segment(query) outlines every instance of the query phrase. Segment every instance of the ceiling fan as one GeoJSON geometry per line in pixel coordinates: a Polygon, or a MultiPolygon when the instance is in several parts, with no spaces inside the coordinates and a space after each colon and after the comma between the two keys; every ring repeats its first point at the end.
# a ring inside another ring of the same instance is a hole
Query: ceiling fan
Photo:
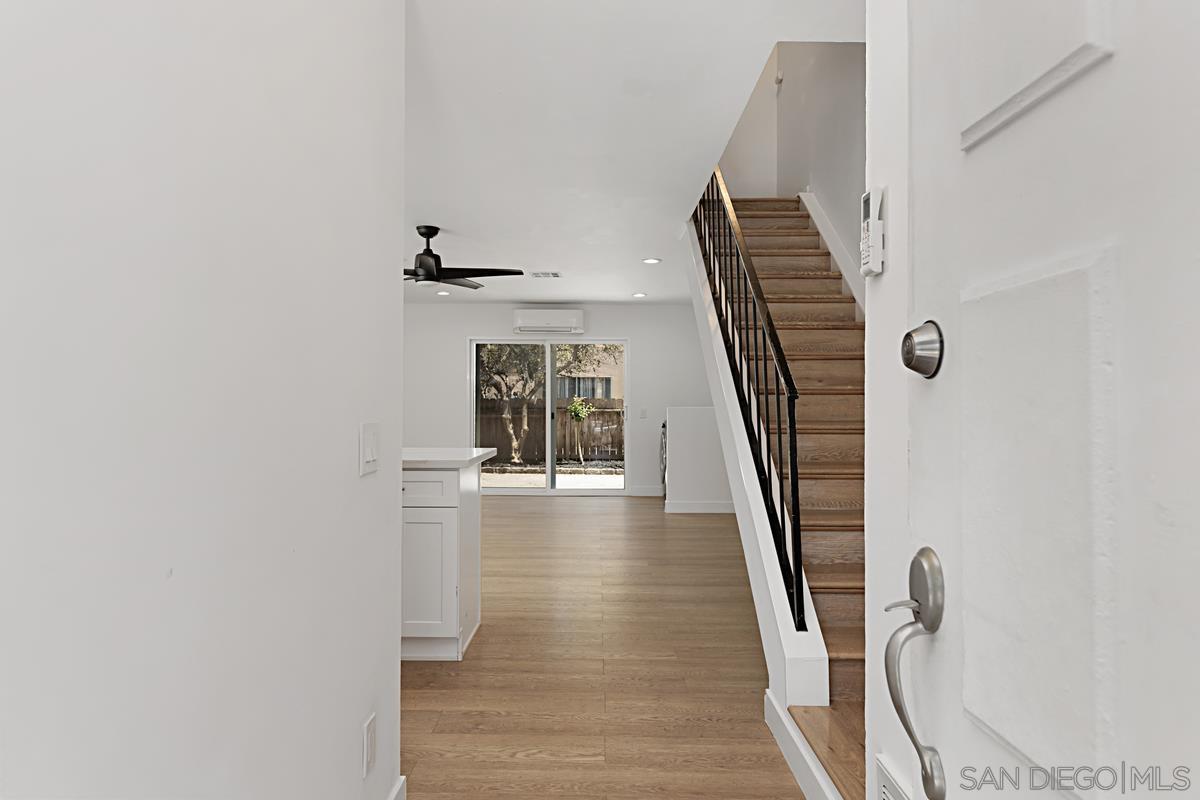
{"type": "Polygon", "coordinates": [[[405,281],[411,280],[419,283],[438,283],[479,290],[483,285],[470,279],[480,277],[523,275],[523,270],[498,268],[463,268],[443,267],[440,256],[432,251],[430,240],[438,235],[440,228],[432,225],[418,225],[416,228],[418,235],[425,239],[425,249],[415,256],[413,269],[404,269],[405,281]]]}

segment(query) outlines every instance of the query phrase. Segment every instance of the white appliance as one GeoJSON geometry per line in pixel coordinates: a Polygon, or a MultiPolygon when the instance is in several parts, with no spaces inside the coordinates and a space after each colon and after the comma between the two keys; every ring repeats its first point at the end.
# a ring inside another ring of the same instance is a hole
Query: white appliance
{"type": "Polygon", "coordinates": [[[578,309],[516,309],[514,313],[514,333],[537,333],[584,334],[584,320],[583,311],[578,309]]]}

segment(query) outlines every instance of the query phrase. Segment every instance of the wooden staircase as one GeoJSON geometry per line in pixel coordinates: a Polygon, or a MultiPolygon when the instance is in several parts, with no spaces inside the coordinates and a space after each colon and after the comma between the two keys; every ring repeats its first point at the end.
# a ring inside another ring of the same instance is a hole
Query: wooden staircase
{"type": "Polygon", "coordinates": [[[846,800],[865,797],[865,752],[862,732],[865,668],[863,497],[864,441],[864,322],[857,316],[856,306],[807,212],[797,198],[735,198],[732,203],[800,396],[797,405],[798,464],[804,568],[829,657],[831,706],[827,708],[793,708],[791,714],[846,800]]]}

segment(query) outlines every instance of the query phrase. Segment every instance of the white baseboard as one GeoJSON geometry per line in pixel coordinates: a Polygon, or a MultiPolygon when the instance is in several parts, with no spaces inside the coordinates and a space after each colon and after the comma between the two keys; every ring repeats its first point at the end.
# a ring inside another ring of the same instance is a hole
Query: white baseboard
{"type": "Polygon", "coordinates": [[[697,513],[734,514],[736,510],[733,501],[678,501],[666,500],[665,505],[665,513],[697,513]]]}
{"type": "Polygon", "coordinates": [[[630,496],[645,496],[650,497],[663,496],[664,492],[664,487],[660,484],[654,484],[652,485],[632,485],[627,488],[626,494],[630,496]]]}
{"type": "Polygon", "coordinates": [[[809,744],[785,707],[781,706],[769,688],[765,693],[765,719],[793,775],[807,800],[844,800],[809,744]]]}
{"type": "Polygon", "coordinates": [[[442,661],[453,662],[461,660],[459,653],[459,639],[455,637],[402,637],[401,648],[401,661],[442,661]]]}
{"type": "Polygon", "coordinates": [[[388,800],[406,800],[406,777],[402,775],[398,779],[396,783],[393,787],[388,796],[388,800]]]}

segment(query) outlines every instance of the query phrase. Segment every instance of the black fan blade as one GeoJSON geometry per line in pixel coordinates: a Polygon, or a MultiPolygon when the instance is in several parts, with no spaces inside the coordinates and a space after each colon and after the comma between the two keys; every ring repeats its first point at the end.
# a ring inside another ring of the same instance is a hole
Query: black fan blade
{"type": "Polygon", "coordinates": [[[474,289],[482,288],[483,285],[474,281],[464,278],[442,278],[439,283],[463,288],[474,289]]]}
{"type": "Polygon", "coordinates": [[[439,277],[443,278],[468,278],[524,275],[523,270],[517,269],[483,268],[456,268],[442,267],[439,273],[439,277]]]}

